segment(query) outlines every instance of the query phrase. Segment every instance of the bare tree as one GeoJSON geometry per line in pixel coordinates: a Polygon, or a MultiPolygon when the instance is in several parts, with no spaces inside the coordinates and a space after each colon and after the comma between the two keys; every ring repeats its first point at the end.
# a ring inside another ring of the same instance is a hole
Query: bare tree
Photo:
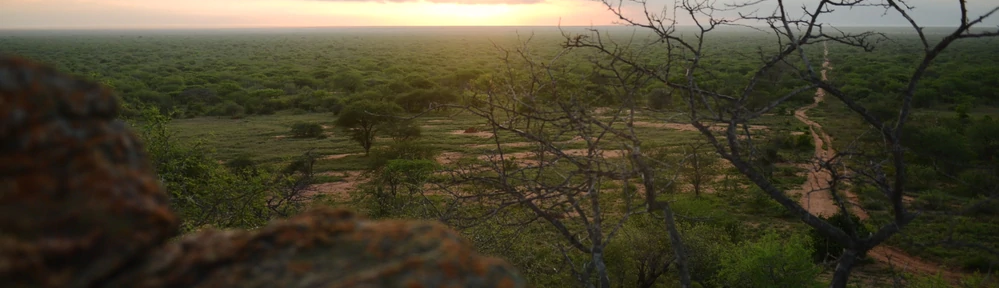
{"type": "Polygon", "coordinates": [[[718,161],[716,156],[712,152],[702,151],[703,148],[707,148],[708,142],[698,142],[685,145],[689,149],[685,154],[689,156],[682,170],[682,176],[691,186],[695,194],[699,196],[709,183],[713,181],[718,170],[716,166],[718,161]]]}
{"type": "Polygon", "coordinates": [[[669,6],[652,10],[644,0],[602,0],[610,12],[616,15],[622,23],[650,31],[654,36],[645,43],[619,43],[605,33],[594,29],[587,33],[576,35],[566,34],[566,47],[589,49],[607,56],[609,62],[627,66],[637,74],[659,82],[679,93],[686,102],[687,122],[698,129],[721,157],[727,160],[769,196],[807,224],[845,248],[834,271],[831,287],[845,287],[857,257],[865,253],[899,232],[916,217],[903,202],[907,180],[903,131],[912,111],[912,99],[918,84],[935,58],[953,43],[961,39],[999,36],[999,29],[973,29],[998,11],[999,7],[986,10],[979,16],[970,15],[964,0],[955,1],[961,12],[957,27],[940,37],[929,35],[910,15],[912,8],[900,0],[822,0],[798,10],[787,6],[784,0],[758,0],[724,4],[709,0],[680,0],[669,6]],[[894,217],[869,235],[858,235],[855,223],[848,221],[846,228],[839,228],[806,209],[786,191],[776,187],[760,168],[752,164],[760,156],[747,125],[794,96],[817,89],[834,97],[867,123],[884,140],[879,153],[854,154],[829,150],[813,160],[817,169],[832,176],[821,187],[834,201],[839,213],[848,215],[862,213],[842,190],[844,181],[872,183],[886,196],[894,217]],[[873,31],[855,33],[842,31],[823,21],[827,15],[858,7],[879,8],[903,16],[918,36],[924,53],[914,68],[903,91],[897,94],[902,103],[893,119],[880,119],[854,97],[843,92],[823,76],[823,60],[817,59],[814,45],[832,43],[871,51],[886,36],[873,31]],[[733,92],[707,88],[704,82],[712,77],[703,62],[712,55],[705,52],[706,40],[723,26],[743,26],[766,33],[775,40],[772,47],[759,49],[761,64],[752,76],[745,79],[743,87],[733,92]],[[791,69],[798,85],[793,91],[760,101],[754,93],[771,73],[778,68],[791,69]],[[651,60],[635,56],[641,49],[660,49],[665,55],[651,60]],[[678,27],[679,20],[694,23],[693,29],[678,27]]]}
{"type": "MultiPolygon", "coordinates": [[[[645,156],[642,150],[643,144],[632,125],[638,108],[638,88],[649,80],[648,76],[615,63],[599,63],[598,70],[611,75],[612,82],[605,87],[621,103],[616,110],[596,113],[594,104],[601,98],[574,84],[579,80],[566,73],[570,68],[557,61],[564,53],[555,54],[552,60],[537,60],[538,55],[531,50],[527,40],[521,48],[510,50],[499,48],[507,69],[465,100],[460,109],[484,119],[488,127],[482,130],[493,134],[492,152],[480,158],[477,164],[459,165],[449,171],[454,180],[440,188],[464,202],[481,204],[488,211],[465,218],[485,219],[512,209],[524,209],[531,216],[509,224],[521,226],[538,221],[551,226],[562,238],[562,244],[557,244],[574,277],[585,287],[608,287],[612,284],[605,259],[605,249],[629,218],[641,214],[653,213],[662,220],[670,239],[673,254],[640,259],[641,285],[653,285],[670,267],[675,267],[684,287],[689,287],[690,279],[682,242],[670,205],[659,196],[666,186],[671,185],[676,176],[657,175],[664,165],[676,169],[675,163],[664,163],[645,156]],[[575,263],[570,253],[588,254],[586,263],[575,263]],[[511,147],[531,147],[527,152],[510,153],[511,147]],[[514,145],[499,140],[508,136],[521,140],[514,145]]],[[[470,220],[450,218],[457,223],[470,220]]]]}

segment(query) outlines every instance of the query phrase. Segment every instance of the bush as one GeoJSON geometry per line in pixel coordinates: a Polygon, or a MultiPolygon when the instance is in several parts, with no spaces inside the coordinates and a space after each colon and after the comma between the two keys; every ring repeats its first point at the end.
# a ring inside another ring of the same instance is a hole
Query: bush
{"type": "Polygon", "coordinates": [[[291,131],[292,137],[298,138],[319,137],[323,134],[323,129],[321,125],[316,123],[309,123],[299,122],[292,125],[291,131]]]}
{"type": "MultiPolygon", "coordinates": [[[[648,214],[633,215],[619,231],[619,236],[609,243],[605,250],[605,261],[608,268],[609,277],[620,283],[631,284],[636,288],[645,282],[663,282],[650,279],[649,271],[673,260],[674,255],[668,235],[659,220],[648,214]]],[[[660,276],[658,280],[665,277],[660,276]]]]}
{"type": "Polygon", "coordinates": [[[255,174],[257,171],[255,162],[250,155],[246,154],[241,154],[226,162],[225,165],[230,171],[241,174],[246,173],[255,174]]]}
{"type": "Polygon", "coordinates": [[[434,160],[439,153],[440,152],[433,147],[425,144],[409,141],[393,142],[386,148],[376,150],[372,155],[372,169],[377,169],[382,167],[387,164],[390,160],[400,159],[413,160],[434,160]]]}
{"type": "Polygon", "coordinates": [[[957,177],[964,183],[956,191],[960,196],[971,197],[982,195],[989,195],[995,191],[999,185],[999,178],[986,170],[973,169],[962,171],[957,177]]]}
{"type": "MultiPolygon", "coordinates": [[[[809,236],[811,237],[812,249],[812,257],[814,261],[821,262],[836,259],[842,254],[844,247],[820,234],[817,229],[810,229],[809,236]]],[[[846,231],[847,224],[846,219],[841,212],[829,217],[823,217],[824,220],[837,227],[846,231]]],[[[850,218],[856,228],[856,235],[868,235],[870,232],[857,216],[851,214],[850,218]]],[[[858,255],[862,257],[865,255],[858,255]]]]}
{"type": "Polygon", "coordinates": [[[929,189],[935,186],[937,173],[932,167],[918,164],[911,164],[906,166],[906,173],[908,174],[906,183],[906,189],[913,191],[919,191],[929,189]]]}
{"type": "Polygon", "coordinates": [[[967,207],[969,216],[988,216],[999,215],[999,200],[989,199],[985,197],[980,197],[970,202],[970,206],[967,207]]]}
{"type": "Polygon", "coordinates": [[[142,114],[137,128],[138,133],[145,144],[151,162],[170,198],[170,207],[181,218],[181,232],[194,231],[205,227],[226,228],[255,228],[263,225],[274,216],[266,203],[270,192],[274,187],[267,173],[235,173],[212,157],[206,149],[198,143],[190,143],[180,142],[171,137],[172,133],[168,128],[169,117],[162,115],[155,109],[146,109],[142,114]]]}
{"type": "Polygon", "coordinates": [[[986,255],[979,254],[973,255],[967,258],[963,259],[961,265],[964,270],[969,271],[975,271],[985,273],[991,271],[997,266],[999,266],[999,264],[994,257],[990,257],[986,255]]]}
{"type": "Polygon", "coordinates": [[[421,160],[395,159],[387,162],[377,173],[377,178],[372,182],[375,186],[365,190],[366,204],[370,216],[375,218],[386,217],[409,216],[413,213],[427,215],[418,211],[410,211],[410,205],[426,199],[418,197],[417,193],[422,192],[424,187],[437,168],[437,163],[432,160],[421,160]]]}
{"type": "Polygon", "coordinates": [[[397,141],[407,141],[415,139],[420,137],[422,133],[422,130],[420,126],[416,125],[411,121],[401,121],[387,126],[386,129],[390,137],[397,141]]]}
{"type": "Polygon", "coordinates": [[[780,203],[773,199],[763,191],[756,187],[752,187],[751,191],[749,192],[750,196],[748,203],[750,209],[759,214],[770,216],[779,217],[790,215],[789,211],[783,207],[780,203]]]}
{"type": "Polygon", "coordinates": [[[672,108],[673,104],[673,98],[671,92],[664,88],[656,88],[651,91],[648,96],[648,105],[650,109],[657,110],[662,110],[672,108]]]}
{"type": "Polygon", "coordinates": [[[822,270],[810,260],[812,252],[810,239],[803,235],[780,235],[773,231],[769,231],[762,238],[752,241],[746,241],[735,247],[728,253],[721,253],[721,268],[717,279],[723,287],[821,287],[816,278],[822,270]]]}
{"type": "Polygon", "coordinates": [[[941,210],[945,208],[950,197],[945,193],[939,190],[934,189],[922,192],[915,200],[912,204],[915,208],[931,210],[941,210]]]}

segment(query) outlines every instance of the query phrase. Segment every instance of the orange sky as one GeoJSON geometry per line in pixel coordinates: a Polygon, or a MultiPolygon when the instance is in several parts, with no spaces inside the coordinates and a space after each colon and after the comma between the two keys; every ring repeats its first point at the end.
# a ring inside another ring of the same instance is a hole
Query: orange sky
{"type": "MultiPolygon", "coordinates": [[[[230,27],[305,27],[328,26],[451,26],[510,25],[549,26],[561,24],[566,26],[611,25],[616,19],[601,3],[594,0],[0,0],[0,29],[89,28],[207,28],[230,27]]],[[[957,24],[956,2],[951,0],[907,0],[908,4],[921,8],[911,14],[925,26],[952,26],[957,24]]],[[[833,24],[859,26],[905,25],[904,19],[894,15],[883,16],[883,10],[867,8],[845,10],[826,18],[833,24]]],[[[993,0],[969,0],[969,11],[985,11],[999,4],[993,0]]],[[[816,4],[816,0],[785,0],[786,4],[794,7],[816,4]]],[[[650,6],[659,7],[673,0],[648,0],[650,6]]],[[[999,16],[995,16],[984,24],[994,26],[999,23],[999,16]]],[[[719,0],[720,5],[741,0],[719,0]]],[[[680,25],[690,25],[691,21],[682,19],[680,25]]],[[[767,7],[755,7],[762,11],[773,11],[767,7]]],[[[765,1],[762,5],[773,4],[765,1]]]]}
{"type": "Polygon", "coordinates": [[[515,25],[556,25],[561,21],[565,25],[610,25],[613,19],[599,2],[574,0],[349,0],[334,1],[314,0],[0,0],[0,28],[130,28],[163,27],[250,27],[273,26],[446,26],[515,25]],[[467,4],[463,3],[496,3],[492,4],[467,4]]]}

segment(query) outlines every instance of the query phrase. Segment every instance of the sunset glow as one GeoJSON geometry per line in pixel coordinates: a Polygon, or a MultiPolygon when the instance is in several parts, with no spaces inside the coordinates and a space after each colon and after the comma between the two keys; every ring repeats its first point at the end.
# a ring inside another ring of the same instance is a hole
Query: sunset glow
{"type": "MultiPolygon", "coordinates": [[[[601,2],[594,0],[140,0],[0,0],[0,29],[10,29],[171,28],[278,27],[361,26],[543,26],[564,25],[568,26],[613,25],[617,19],[601,2]]],[[[832,22],[850,26],[867,25],[906,25],[903,18],[891,15],[885,16],[882,9],[871,8],[855,11],[840,19],[833,16],[829,18],[832,22]]],[[[947,26],[955,23],[942,22],[940,15],[957,13],[956,6],[944,4],[938,0],[911,0],[906,3],[923,8],[912,12],[912,16],[931,26],[947,26]]],[[[659,9],[673,2],[665,0],[649,0],[648,5],[653,9],[659,9]]],[[[626,12],[642,18],[640,7],[626,7],[626,12]]],[[[975,10],[989,1],[968,2],[969,10],[975,10]]],[[[785,0],[792,6],[813,3],[808,0],[785,0]]],[[[692,25],[690,19],[680,19],[680,25],[692,25]]],[[[987,25],[993,25],[996,20],[989,20],[987,25]]]]}
{"type": "Polygon", "coordinates": [[[128,27],[133,28],[156,27],[281,27],[310,26],[463,26],[558,25],[604,25],[611,24],[612,17],[599,2],[576,0],[484,0],[480,1],[466,0],[397,0],[375,1],[353,0],[339,1],[297,0],[185,0],[163,1],[158,0],[138,1],[108,0],[0,0],[0,28],[111,28],[128,27]]]}

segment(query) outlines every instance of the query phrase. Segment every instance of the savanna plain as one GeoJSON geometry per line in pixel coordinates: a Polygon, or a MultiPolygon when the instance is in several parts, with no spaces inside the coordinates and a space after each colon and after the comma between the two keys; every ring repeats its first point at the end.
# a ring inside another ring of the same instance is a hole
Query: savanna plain
{"type": "MultiPolygon", "coordinates": [[[[999,265],[999,57],[998,40],[988,37],[957,40],[925,66],[921,35],[899,28],[850,28],[852,33],[876,32],[871,50],[854,42],[811,39],[778,61],[770,61],[788,46],[767,30],[724,26],[701,38],[700,29],[679,26],[672,35],[695,45],[687,46],[641,28],[617,27],[459,27],[70,31],[0,31],[0,51],[32,59],[111,87],[122,101],[122,117],[139,132],[187,233],[204,229],[254,228],[318,205],[348,207],[369,217],[437,220],[461,232],[480,252],[509,260],[536,287],[678,287],[685,281],[696,287],[825,287],[836,278],[837,267],[848,266],[849,287],[999,287],[995,272],[999,265]],[[899,223],[906,225],[878,242],[862,242],[899,223]]],[[[950,31],[925,29],[925,39],[943,42],[950,31]]]]}

